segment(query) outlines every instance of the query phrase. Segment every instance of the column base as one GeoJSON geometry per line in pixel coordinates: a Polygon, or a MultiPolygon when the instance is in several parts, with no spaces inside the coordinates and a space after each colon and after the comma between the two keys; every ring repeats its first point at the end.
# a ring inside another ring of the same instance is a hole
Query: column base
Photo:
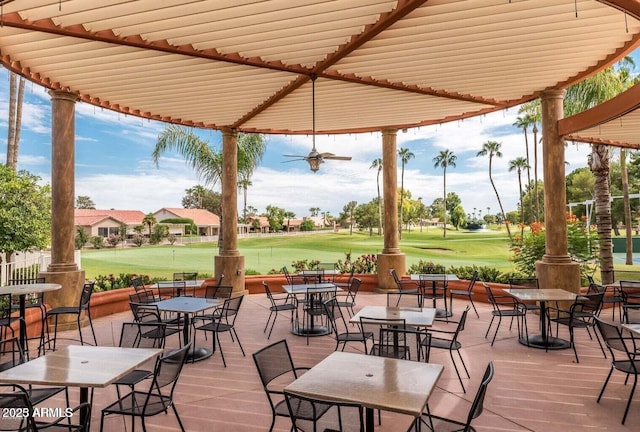
{"type": "Polygon", "coordinates": [[[374,289],[374,292],[383,293],[397,290],[397,287],[393,278],[389,272],[391,268],[395,269],[398,275],[401,276],[405,274],[406,270],[406,255],[402,253],[394,254],[387,254],[383,253],[377,255],[378,287],[374,289]]]}
{"type": "Polygon", "coordinates": [[[540,288],[551,289],[561,289],[575,293],[579,292],[581,287],[580,268],[579,264],[574,262],[555,263],[545,262],[543,257],[543,261],[536,262],[536,275],[538,279],[540,288]]]}
{"type": "Polygon", "coordinates": [[[225,274],[221,285],[232,286],[233,288],[232,295],[235,296],[249,294],[245,287],[245,257],[241,255],[235,255],[231,256],[225,255],[224,256],[218,255],[214,257],[214,269],[216,280],[220,274],[225,274]]]}

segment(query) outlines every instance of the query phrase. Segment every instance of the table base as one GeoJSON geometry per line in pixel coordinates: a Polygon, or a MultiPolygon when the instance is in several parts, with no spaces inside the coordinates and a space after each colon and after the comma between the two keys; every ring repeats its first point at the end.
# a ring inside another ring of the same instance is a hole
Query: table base
{"type": "Polygon", "coordinates": [[[212,356],[214,352],[210,349],[204,348],[200,348],[196,347],[188,352],[185,359],[185,363],[192,363],[204,360],[212,356]]]}
{"type": "Polygon", "coordinates": [[[520,337],[519,340],[520,343],[529,347],[548,350],[553,350],[566,349],[570,348],[570,342],[564,339],[555,337],[549,337],[545,340],[541,335],[532,335],[527,338],[525,337],[520,337]]]}
{"type": "Polygon", "coordinates": [[[307,326],[300,326],[293,329],[292,332],[294,335],[303,336],[309,336],[311,337],[328,335],[330,333],[330,329],[326,326],[315,326],[311,327],[307,326]]]}
{"type": "Polygon", "coordinates": [[[453,316],[453,314],[450,310],[440,309],[436,309],[436,311],[435,316],[438,318],[447,318],[453,316]]]}

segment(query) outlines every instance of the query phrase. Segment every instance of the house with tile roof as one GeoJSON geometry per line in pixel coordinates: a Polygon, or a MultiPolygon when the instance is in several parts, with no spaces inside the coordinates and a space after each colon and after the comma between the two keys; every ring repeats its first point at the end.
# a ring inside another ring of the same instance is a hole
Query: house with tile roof
{"type": "Polygon", "coordinates": [[[87,209],[74,209],[74,226],[81,227],[92,237],[96,236],[107,237],[111,234],[120,234],[120,226],[125,225],[128,236],[134,233],[134,227],[141,225],[145,215],[142,211],[136,210],[109,210],[87,209]]]}
{"type": "MultiPolygon", "coordinates": [[[[220,220],[219,216],[205,209],[169,208],[165,207],[153,213],[158,223],[162,223],[162,221],[167,219],[182,218],[191,219],[198,229],[198,235],[205,236],[214,236],[219,234],[220,228],[220,220]]],[[[185,226],[182,224],[167,224],[169,227],[169,233],[177,235],[184,235],[184,230],[185,226]]]]}

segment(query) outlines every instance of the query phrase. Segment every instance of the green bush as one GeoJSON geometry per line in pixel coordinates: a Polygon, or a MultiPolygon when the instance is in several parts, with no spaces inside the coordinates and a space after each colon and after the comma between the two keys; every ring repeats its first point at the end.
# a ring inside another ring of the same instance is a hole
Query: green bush
{"type": "Polygon", "coordinates": [[[104,247],[104,238],[100,236],[95,236],[91,238],[91,243],[95,249],[100,249],[104,247]]]}
{"type": "Polygon", "coordinates": [[[443,265],[434,263],[430,261],[419,260],[419,262],[411,265],[407,271],[408,274],[442,274],[446,273],[446,267],[443,265]]]}

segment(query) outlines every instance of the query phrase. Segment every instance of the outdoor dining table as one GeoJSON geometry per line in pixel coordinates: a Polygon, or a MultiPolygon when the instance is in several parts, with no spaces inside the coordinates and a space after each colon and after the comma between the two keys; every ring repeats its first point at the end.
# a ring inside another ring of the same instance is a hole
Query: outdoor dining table
{"type": "Polygon", "coordinates": [[[321,270],[304,270],[297,274],[300,276],[303,276],[306,280],[310,278],[315,280],[316,283],[322,283],[323,276],[334,276],[340,273],[334,269],[329,269],[325,270],[319,269],[321,270]]]}
{"type": "MultiPolygon", "coordinates": [[[[183,341],[185,345],[189,343],[190,339],[190,330],[193,318],[197,313],[218,307],[222,304],[220,299],[196,297],[188,297],[182,296],[167,299],[154,303],[160,312],[167,312],[183,314],[183,341]]],[[[203,360],[211,356],[214,351],[203,347],[197,348],[194,341],[192,348],[187,355],[185,361],[192,362],[203,360]]]]}
{"type": "Polygon", "coordinates": [[[19,298],[19,315],[21,319],[20,322],[20,336],[19,338],[21,347],[24,352],[28,352],[26,323],[25,319],[26,311],[26,296],[29,294],[36,294],[58,290],[62,288],[61,284],[53,283],[34,283],[32,284],[25,284],[9,285],[0,287],[0,295],[17,295],[19,298]]]}
{"type": "Polygon", "coordinates": [[[365,431],[374,432],[374,410],[377,409],[409,415],[417,418],[421,415],[432,392],[443,371],[443,365],[338,351],[331,354],[286,387],[285,391],[301,396],[339,402],[352,402],[360,404],[365,408],[365,431]]]}
{"type": "Polygon", "coordinates": [[[354,315],[350,318],[349,323],[360,324],[360,317],[380,319],[404,319],[406,325],[418,327],[428,327],[432,325],[436,315],[436,309],[432,308],[393,307],[368,305],[363,307],[354,315]]]}
{"type": "Polygon", "coordinates": [[[186,280],[174,281],[180,283],[173,286],[169,284],[165,284],[161,285],[157,283],[150,287],[157,290],[159,295],[162,296],[161,291],[166,290],[175,290],[178,297],[182,295],[182,289],[186,291],[189,289],[195,289],[201,287],[205,280],[201,279],[199,280],[186,280]]]}
{"type": "MultiPolygon", "coordinates": [[[[80,387],[80,403],[91,402],[94,397],[89,398],[89,388],[103,388],[108,386],[147,361],[161,354],[161,349],[124,348],[116,347],[103,347],[83,345],[71,345],[8,369],[0,373],[0,384],[44,385],[49,386],[80,387]]],[[[80,425],[84,423],[91,414],[90,407],[83,407],[80,411],[80,425]]]]}
{"type": "MultiPolygon", "coordinates": [[[[310,289],[314,292],[309,295],[314,296],[323,293],[343,290],[332,283],[316,283],[314,284],[304,284],[282,285],[286,293],[296,295],[306,295],[310,289]]],[[[292,330],[293,334],[301,336],[320,336],[329,334],[331,330],[328,326],[322,325],[317,325],[315,322],[315,316],[311,316],[310,326],[300,325],[296,325],[292,330]]],[[[306,300],[313,303],[314,297],[306,300]]]]}
{"type": "Polygon", "coordinates": [[[631,324],[624,323],[623,322],[622,327],[634,334],[640,336],[640,324],[635,323],[631,324]]]}
{"type": "Polygon", "coordinates": [[[436,311],[436,317],[441,318],[451,317],[453,314],[447,307],[447,297],[446,293],[448,288],[448,281],[456,281],[460,279],[454,274],[411,274],[410,279],[417,282],[420,290],[424,291],[429,288],[425,286],[424,282],[431,282],[432,295],[435,297],[438,282],[442,282],[443,299],[446,308],[442,309],[438,308],[436,311]]]}
{"type": "Polygon", "coordinates": [[[519,342],[524,345],[535,348],[556,350],[559,349],[565,349],[570,347],[570,342],[564,339],[548,335],[547,326],[547,317],[548,313],[547,304],[548,301],[575,301],[577,294],[561,289],[503,289],[503,291],[520,301],[537,301],[540,305],[540,324],[541,334],[537,335],[531,335],[527,337],[520,337],[519,342]]]}

